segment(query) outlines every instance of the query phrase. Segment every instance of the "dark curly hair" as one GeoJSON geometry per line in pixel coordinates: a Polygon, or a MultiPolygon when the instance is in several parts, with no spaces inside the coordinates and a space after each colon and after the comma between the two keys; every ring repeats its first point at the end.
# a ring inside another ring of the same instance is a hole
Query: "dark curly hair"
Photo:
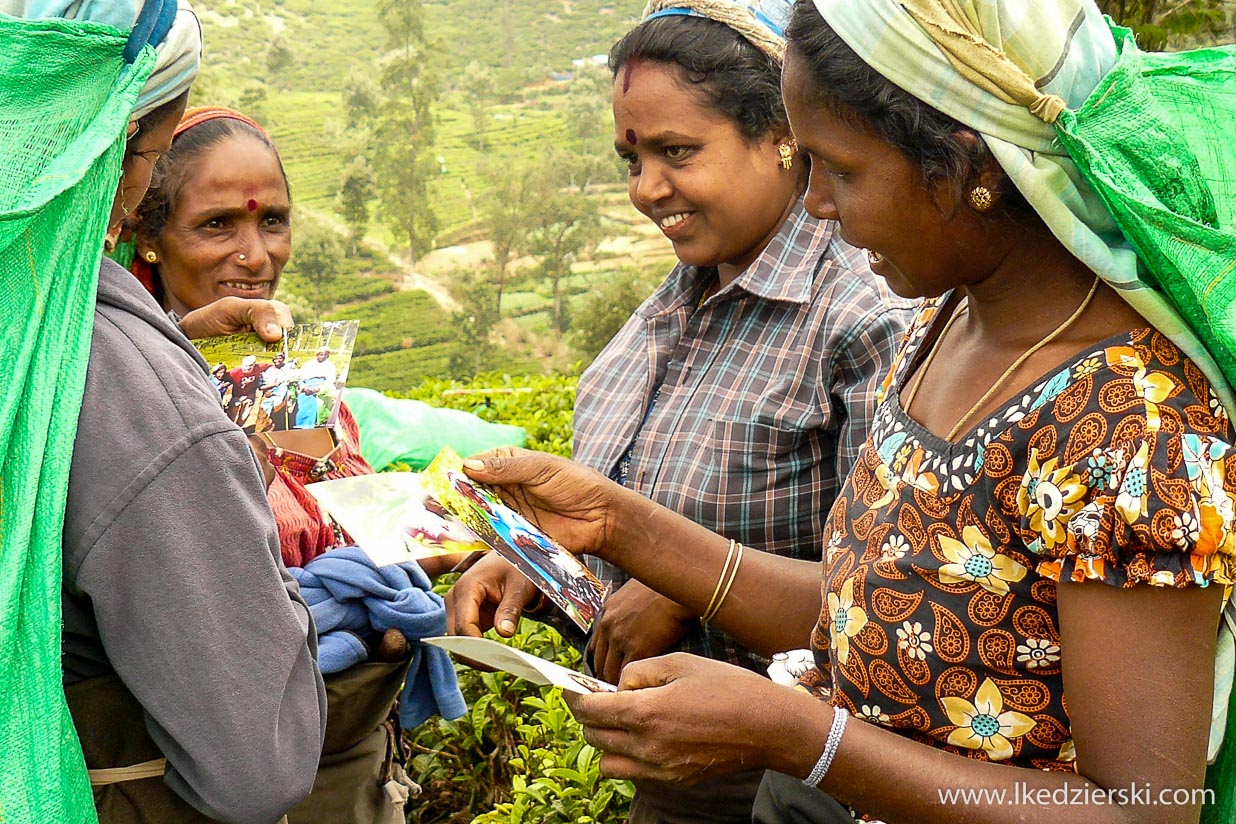
{"type": "Polygon", "coordinates": [[[614,45],[609,54],[608,65],[613,76],[633,61],[650,61],[678,65],[684,82],[698,91],[707,105],[730,120],[748,140],[756,140],[787,124],[780,88],[780,65],[727,25],[709,19],[685,16],[648,19],[633,28],[614,45]]]}
{"type": "MultiPolygon", "coordinates": [[[[910,94],[876,72],[851,49],[823,18],[811,0],[796,0],[786,34],[788,48],[807,70],[812,82],[805,96],[845,122],[878,135],[900,151],[918,166],[929,184],[944,180],[958,188],[965,187],[977,178],[990,154],[987,144],[973,130],[910,94]],[[971,132],[978,140],[960,142],[955,136],[960,132],[971,132]]],[[[1011,185],[1001,196],[1001,208],[1032,211],[1022,195],[1011,185]]]]}

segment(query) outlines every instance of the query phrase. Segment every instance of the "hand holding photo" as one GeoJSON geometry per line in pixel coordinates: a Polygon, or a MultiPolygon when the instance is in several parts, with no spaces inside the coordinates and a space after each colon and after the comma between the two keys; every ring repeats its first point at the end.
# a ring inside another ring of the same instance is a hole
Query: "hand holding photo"
{"type": "Polygon", "coordinates": [[[386,472],[311,483],[305,487],[377,566],[447,554],[487,551],[491,548],[432,498],[424,487],[419,474],[406,472],[386,472]]]}
{"type": "Polygon", "coordinates": [[[615,692],[618,688],[608,683],[529,654],[491,639],[457,636],[440,636],[423,639],[425,643],[445,649],[468,663],[473,662],[514,675],[539,685],[560,687],[565,691],[581,694],[601,692],[615,692]]]}
{"type": "Polygon", "coordinates": [[[194,344],[210,365],[212,382],[220,396],[220,403],[230,418],[247,433],[333,426],[337,415],[337,401],[345,384],[359,321],[324,321],[319,323],[301,324],[285,331],[282,343],[266,344],[254,333],[237,334],[193,340],[194,344]]]}
{"type": "Polygon", "coordinates": [[[495,551],[522,572],[582,630],[587,632],[604,602],[605,587],[577,558],[516,511],[508,506],[489,488],[468,478],[463,471],[461,457],[447,446],[422,473],[424,485],[435,499],[455,515],[495,551]]]}

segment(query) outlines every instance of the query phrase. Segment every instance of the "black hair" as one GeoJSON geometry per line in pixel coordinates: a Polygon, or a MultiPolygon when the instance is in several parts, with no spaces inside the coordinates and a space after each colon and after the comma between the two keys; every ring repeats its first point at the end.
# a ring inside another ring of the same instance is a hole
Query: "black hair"
{"type": "Polygon", "coordinates": [[[677,15],[643,21],[624,36],[610,49],[608,64],[613,76],[633,61],[650,61],[677,65],[686,84],[699,92],[707,105],[730,120],[747,140],[756,140],[787,124],[780,88],[781,65],[729,26],[709,19],[677,15]]]}
{"type": "MultiPolygon", "coordinates": [[[[796,0],[786,32],[787,50],[792,50],[810,75],[812,88],[805,90],[805,97],[845,122],[878,135],[904,154],[921,169],[927,184],[945,180],[958,189],[974,184],[990,154],[988,147],[975,131],[897,86],[869,66],[825,21],[811,0],[796,0]],[[957,132],[968,132],[976,136],[974,141],[956,140],[957,132]]],[[[1015,187],[1009,185],[999,201],[1004,209],[1030,210],[1029,205],[1015,187]]]]}
{"type": "MultiPolygon", "coordinates": [[[[276,161],[290,200],[291,194],[286,173],[277,149],[265,133],[245,122],[231,117],[218,117],[198,124],[176,136],[167,152],[160,157],[154,167],[150,188],[135,213],[137,234],[148,239],[156,239],[161,235],[172,212],[192,166],[212,148],[227,139],[244,136],[250,137],[269,148],[276,161]]],[[[166,293],[157,269],[151,267],[155,298],[161,305],[165,305],[166,293]]]]}

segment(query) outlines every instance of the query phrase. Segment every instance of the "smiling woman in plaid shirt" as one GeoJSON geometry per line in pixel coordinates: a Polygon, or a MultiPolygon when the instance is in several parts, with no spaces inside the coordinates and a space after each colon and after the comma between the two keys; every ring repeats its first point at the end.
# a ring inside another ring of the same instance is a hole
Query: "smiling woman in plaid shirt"
{"type": "MultiPolygon", "coordinates": [[[[670,238],[680,262],[623,327],[581,378],[575,411],[575,460],[727,537],[759,550],[820,561],[826,515],[866,436],[878,389],[915,304],[895,296],[869,271],[866,254],[840,240],[834,222],[813,219],[802,206],[809,168],[790,136],[779,85],[787,1],[751,6],[729,2],[664,0],[650,2],[643,21],[611,50],[616,151],[628,164],[630,201],[670,238]]],[[[694,613],[598,561],[594,570],[620,587],[610,596],[589,645],[595,673],[615,683],[624,664],[673,650],[686,650],[764,672],[767,662],[723,633],[704,628],[694,613]]],[[[694,788],[640,782],[632,809],[631,822],[748,821],[760,773],[694,788]]]]}

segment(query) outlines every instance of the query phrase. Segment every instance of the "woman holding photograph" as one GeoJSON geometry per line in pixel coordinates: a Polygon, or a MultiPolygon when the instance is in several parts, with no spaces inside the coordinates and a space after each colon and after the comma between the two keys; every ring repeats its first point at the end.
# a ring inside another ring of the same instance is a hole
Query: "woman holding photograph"
{"type": "MultiPolygon", "coordinates": [[[[129,221],[137,244],[132,270],[168,311],[183,313],[228,300],[273,299],[284,267],[292,253],[290,191],[279,154],[262,127],[245,115],[223,107],[188,110],[176,130],[170,148],[158,161],[150,194],[129,221]]],[[[328,676],[329,721],[323,755],[311,795],[288,815],[290,824],[356,824],[399,819],[402,807],[386,795],[383,785],[398,775],[398,730],[387,717],[408,669],[407,644],[396,660],[371,660],[328,676]]],[[[323,553],[350,544],[345,532],[326,517],[305,484],[374,472],[359,451],[359,428],[346,406],[341,403],[336,428],[255,435],[274,473],[267,492],[276,521],[284,564],[301,568],[323,553]]],[[[322,348],[313,361],[296,371],[280,361],[272,367],[320,392],[335,377],[329,349],[322,348]]],[[[298,413],[310,427],[317,425],[319,400],[307,391],[301,395],[298,413]]],[[[430,578],[452,568],[460,556],[439,556],[420,563],[430,578]]]]}
{"type": "MultiPolygon", "coordinates": [[[[292,249],[290,190],[279,154],[266,133],[255,121],[236,111],[216,106],[189,110],[176,129],[171,149],[158,160],[150,193],[129,219],[137,250],[130,268],[168,311],[182,314],[226,299],[273,299],[292,249]]],[[[341,406],[333,443],[322,449],[277,448],[265,442],[260,446],[277,472],[267,491],[279,525],[282,556],[287,566],[303,566],[322,552],[347,543],[302,486],[308,482],[373,472],[359,451],[359,429],[346,406],[341,406]]],[[[313,399],[311,412],[316,425],[318,403],[313,399]]],[[[254,376],[251,390],[256,396],[260,385],[254,376]]]]}
{"type": "MultiPolygon", "coordinates": [[[[749,551],[579,466],[534,453],[507,453],[464,464],[474,479],[498,485],[522,511],[573,550],[601,556],[677,602],[708,612],[739,639],[765,654],[810,643],[817,663],[798,689],[780,687],[736,668],[678,655],[628,665],[616,694],[569,698],[608,776],[688,782],[766,768],[755,822],[850,822],[855,812],[889,822],[1198,821],[1208,754],[1216,752],[1231,679],[1229,638],[1216,632],[1236,574],[1236,458],[1223,375],[1159,293],[1134,288],[1138,264],[1115,225],[1055,142],[1054,118],[1085,101],[1117,59],[1114,35],[1091,0],[863,0],[799,0],[791,23],[783,84],[790,123],[813,168],[805,206],[869,250],[873,270],[902,295],[928,297],[890,375],[874,426],[829,517],[822,566],[749,551]],[[1027,800],[1020,804],[948,805],[940,793],[955,790],[1027,800]],[[1159,329],[1120,298],[1126,295],[1163,327],[1159,329]]],[[[502,587],[464,575],[453,593],[454,629],[468,635],[515,618],[526,596],[519,581],[502,587]]]]}
{"type": "MultiPolygon", "coordinates": [[[[575,408],[573,459],[729,538],[777,555],[819,561],[826,512],[868,432],[878,383],[886,373],[914,303],[895,296],[868,269],[866,254],[841,240],[834,223],[810,216],[803,201],[810,165],[790,136],[779,84],[789,1],[658,0],[609,53],[616,150],[627,165],[630,201],[670,239],[679,263],[581,376],[575,408]],[[748,517],[753,505],[766,508],[766,519],[748,517]]],[[[702,628],[698,612],[669,600],[610,566],[594,564],[593,572],[620,587],[607,600],[588,647],[595,674],[615,683],[626,663],[669,651],[686,650],[763,672],[768,662],[716,628],[702,628]]],[[[631,821],[746,821],[760,776],[754,773],[699,790],[640,781],[631,814],[631,821]]],[[[503,574],[499,558],[481,562],[503,574]]]]}

